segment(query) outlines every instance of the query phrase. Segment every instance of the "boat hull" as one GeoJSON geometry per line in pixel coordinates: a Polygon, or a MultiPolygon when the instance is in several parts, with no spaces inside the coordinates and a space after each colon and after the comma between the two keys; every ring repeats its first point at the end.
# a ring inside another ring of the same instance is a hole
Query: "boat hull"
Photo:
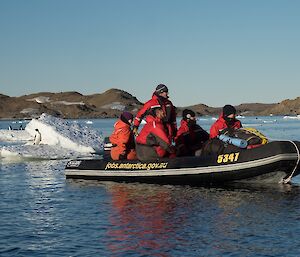
{"type": "Polygon", "coordinates": [[[236,181],[263,183],[278,183],[288,178],[298,175],[300,171],[299,164],[299,154],[300,142],[276,141],[255,149],[245,150],[242,149],[237,152],[231,152],[203,157],[180,157],[172,159],[161,159],[156,161],[146,162],[123,160],[125,161],[114,161],[106,159],[85,159],[69,161],[66,166],[65,171],[66,178],[81,179],[88,179],[108,181],[140,182],[147,183],[172,184],[185,184],[194,185],[231,182],[236,181]]]}

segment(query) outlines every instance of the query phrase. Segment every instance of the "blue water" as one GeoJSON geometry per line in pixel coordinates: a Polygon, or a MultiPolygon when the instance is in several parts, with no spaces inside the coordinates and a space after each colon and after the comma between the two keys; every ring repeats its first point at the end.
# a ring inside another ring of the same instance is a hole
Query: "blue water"
{"type": "MultiPolygon", "coordinates": [[[[227,187],[202,187],[155,185],[88,181],[65,180],[64,167],[67,161],[35,161],[23,163],[10,163],[0,160],[0,193],[2,200],[0,204],[0,256],[300,256],[300,177],[295,178],[292,185],[277,185],[253,186],[239,185],[227,187]]],[[[281,117],[242,118],[243,124],[255,127],[271,138],[300,140],[300,120],[286,120],[281,117]]],[[[94,120],[92,126],[102,129],[106,136],[111,132],[114,119],[94,120]]],[[[207,130],[213,121],[209,118],[197,120],[207,130]]],[[[8,121],[1,121],[0,128],[7,128],[8,121]]]]}

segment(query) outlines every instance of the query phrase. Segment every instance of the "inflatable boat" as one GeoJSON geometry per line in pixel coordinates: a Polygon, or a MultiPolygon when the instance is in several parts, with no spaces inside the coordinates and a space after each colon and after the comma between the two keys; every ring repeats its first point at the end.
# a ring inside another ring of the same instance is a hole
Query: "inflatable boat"
{"type": "Polygon", "coordinates": [[[160,159],[155,161],[143,162],[136,160],[128,161],[130,160],[114,161],[105,156],[103,159],[82,159],[72,160],[68,162],[65,168],[65,172],[66,178],[79,179],[89,179],[107,181],[117,181],[168,184],[182,184],[195,185],[219,183],[233,182],[240,181],[244,182],[267,183],[288,183],[294,177],[300,173],[300,155],[299,151],[300,147],[300,142],[296,141],[274,141],[262,146],[251,149],[240,149],[237,151],[198,157],[194,156],[188,157],[178,157],[171,159],[160,159]]]}

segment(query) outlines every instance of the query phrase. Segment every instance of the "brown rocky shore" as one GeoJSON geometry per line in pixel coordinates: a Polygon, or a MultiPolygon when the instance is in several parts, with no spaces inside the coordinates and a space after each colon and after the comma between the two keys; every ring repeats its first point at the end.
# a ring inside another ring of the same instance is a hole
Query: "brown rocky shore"
{"type": "MultiPolygon", "coordinates": [[[[30,119],[35,117],[39,117],[42,113],[46,113],[63,118],[109,118],[118,117],[123,110],[127,110],[136,113],[142,104],[136,97],[125,91],[118,89],[111,89],[102,93],[89,95],[83,95],[77,92],[63,92],[57,93],[43,92],[17,97],[11,97],[6,95],[0,94],[0,119],[30,119]]],[[[246,103],[235,106],[239,115],[250,116],[279,115],[295,115],[300,114],[300,97],[284,100],[279,103],[270,104],[258,103],[246,103]]],[[[221,112],[222,107],[211,107],[204,104],[183,107],[178,107],[178,116],[183,108],[189,108],[195,111],[199,116],[206,115],[216,116],[221,112]]]]}

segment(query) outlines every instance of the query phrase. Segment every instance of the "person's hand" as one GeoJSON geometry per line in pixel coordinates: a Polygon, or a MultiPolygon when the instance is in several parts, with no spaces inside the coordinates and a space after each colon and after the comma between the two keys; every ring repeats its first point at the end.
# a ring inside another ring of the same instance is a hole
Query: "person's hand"
{"type": "Polygon", "coordinates": [[[169,153],[174,154],[176,153],[176,147],[172,145],[170,145],[167,150],[169,153]]]}
{"type": "Polygon", "coordinates": [[[119,155],[119,160],[123,160],[127,159],[127,154],[125,152],[119,155]]]}
{"type": "Polygon", "coordinates": [[[138,128],[139,127],[135,126],[133,128],[133,134],[136,136],[138,136],[138,128]]]}

